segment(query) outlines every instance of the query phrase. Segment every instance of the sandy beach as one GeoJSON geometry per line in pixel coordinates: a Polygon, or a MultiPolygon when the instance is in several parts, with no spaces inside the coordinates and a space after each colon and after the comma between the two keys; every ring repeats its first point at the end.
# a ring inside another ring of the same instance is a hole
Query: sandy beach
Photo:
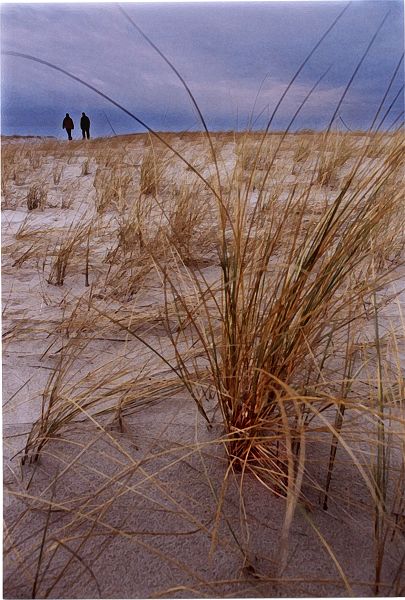
{"type": "Polygon", "coordinates": [[[2,138],[2,297],[3,325],[4,598],[127,598],[396,596],[404,594],[405,521],[404,468],[405,271],[404,266],[403,140],[397,135],[330,133],[267,134],[261,147],[261,133],[212,133],[210,145],[202,133],[161,134],[161,142],[144,134],[68,142],[49,139],[2,138]],[[271,308],[272,341],[288,322],[277,325],[288,281],[299,298],[288,319],[298,327],[287,341],[279,342],[267,364],[278,381],[260,380],[256,390],[271,389],[274,407],[261,418],[259,430],[243,392],[229,409],[234,372],[219,380],[233,355],[224,351],[226,292],[244,269],[234,306],[241,319],[234,331],[249,327],[238,390],[250,390],[250,379],[265,370],[248,353],[271,326],[253,329],[253,316],[271,308]],[[334,207],[347,211],[311,263],[308,256],[334,207]],[[259,289],[269,294],[254,314],[245,301],[258,270],[267,270],[259,289]],[[370,218],[370,237],[360,254],[341,255],[342,244],[362,245],[357,228],[370,218]],[[259,258],[269,239],[274,241],[264,267],[259,258]],[[325,277],[335,260],[340,285],[325,277]],[[325,294],[325,311],[312,300],[317,289],[325,294]],[[301,285],[297,275],[305,266],[309,275],[301,285]],[[347,205],[338,203],[348,180],[347,205]],[[283,365],[276,371],[276,358],[284,352],[283,365]],[[375,216],[364,207],[375,202],[375,216]]]}

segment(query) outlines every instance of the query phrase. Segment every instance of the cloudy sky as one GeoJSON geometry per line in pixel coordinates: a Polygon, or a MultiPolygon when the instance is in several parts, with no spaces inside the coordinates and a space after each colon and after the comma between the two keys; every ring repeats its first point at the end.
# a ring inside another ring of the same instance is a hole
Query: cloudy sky
{"type": "MultiPolygon", "coordinates": [[[[124,10],[173,63],[189,85],[211,129],[243,129],[253,120],[255,127],[262,127],[296,70],[348,2],[326,0],[302,2],[172,3],[123,4],[124,10]]],[[[158,130],[200,129],[201,125],[182,85],[168,66],[113,3],[66,4],[2,4],[2,51],[13,51],[28,54],[53,63],[96,87],[158,130]]],[[[329,70],[296,119],[295,128],[326,128],[345,87],[372,37],[387,13],[387,18],[358,73],[339,111],[340,116],[351,129],[368,128],[403,52],[403,0],[354,0],[300,74],[279,109],[272,128],[284,128],[298,105],[321,75],[329,70]]],[[[2,134],[52,135],[64,138],[61,125],[64,114],[68,111],[76,122],[76,137],[81,111],[91,116],[93,135],[110,135],[113,129],[118,133],[144,130],[138,124],[91,90],[46,66],[17,57],[2,55],[2,134]]],[[[384,104],[388,108],[403,84],[404,73],[402,64],[384,104]]],[[[400,116],[404,108],[403,93],[399,94],[384,124],[389,125],[400,116]]],[[[337,124],[344,127],[338,117],[337,124]]]]}

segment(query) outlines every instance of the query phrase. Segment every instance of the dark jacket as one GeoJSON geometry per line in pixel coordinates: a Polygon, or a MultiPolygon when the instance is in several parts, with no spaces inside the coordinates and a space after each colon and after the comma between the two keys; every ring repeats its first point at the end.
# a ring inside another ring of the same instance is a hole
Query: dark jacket
{"type": "Polygon", "coordinates": [[[88,116],[86,115],[85,115],[81,117],[80,124],[81,129],[85,130],[90,128],[90,120],[88,116]]]}
{"type": "Polygon", "coordinates": [[[72,119],[70,118],[72,117],[65,117],[63,121],[63,125],[62,127],[63,129],[72,130],[74,129],[74,124],[72,119]]]}

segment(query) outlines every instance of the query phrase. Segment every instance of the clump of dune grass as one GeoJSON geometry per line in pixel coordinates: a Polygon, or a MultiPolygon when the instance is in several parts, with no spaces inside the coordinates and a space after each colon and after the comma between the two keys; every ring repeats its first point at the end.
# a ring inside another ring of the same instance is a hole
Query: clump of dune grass
{"type": "Polygon", "coordinates": [[[143,289],[147,275],[154,269],[149,257],[142,255],[126,255],[118,264],[113,266],[108,272],[105,282],[105,288],[110,290],[103,295],[123,301],[130,301],[143,289]]]}
{"type": "MultiPolygon", "coordinates": [[[[203,415],[208,419],[204,407],[207,392],[215,397],[220,408],[226,436],[224,444],[231,467],[236,472],[251,473],[276,494],[286,497],[287,505],[281,544],[280,564],[285,568],[290,527],[295,509],[302,498],[302,488],[306,471],[306,448],[312,437],[312,422],[321,419],[322,426],[334,434],[333,439],[343,443],[341,432],[345,406],[349,411],[355,408],[346,392],[356,380],[349,344],[341,357],[335,349],[342,344],[342,334],[359,332],[373,315],[373,296],[387,283],[391,269],[383,265],[379,273],[375,271],[377,246],[382,252],[387,235],[403,236],[402,194],[400,190],[388,195],[379,194],[381,189],[397,168],[402,144],[394,140],[389,148],[384,167],[376,167],[360,184],[355,177],[359,163],[346,176],[336,197],[321,205],[316,220],[309,224],[304,221],[314,189],[313,183],[298,195],[293,187],[285,201],[273,198],[262,189],[253,210],[249,202],[249,191],[239,183],[234,211],[228,211],[229,202],[223,195],[218,198],[218,237],[221,278],[215,285],[208,284],[199,269],[188,269],[181,279],[162,269],[167,297],[174,297],[179,312],[187,310],[182,298],[194,289],[196,310],[188,312],[187,328],[180,319],[177,330],[167,329],[177,362],[176,371],[203,415]],[[330,379],[344,368],[343,392],[330,379]],[[336,409],[336,425],[321,416],[324,410],[336,409]]],[[[356,458],[356,463],[366,482],[375,503],[377,514],[381,513],[381,495],[356,458]]],[[[372,403],[367,410],[370,417],[378,422],[378,412],[372,403]]],[[[385,443],[381,437],[378,447],[380,456],[385,443]]],[[[184,271],[184,264],[179,261],[178,272],[184,271]]],[[[378,533],[380,548],[383,534],[378,533]]],[[[381,567],[375,577],[379,581],[381,567]]]]}
{"type": "Polygon", "coordinates": [[[75,200],[75,192],[69,186],[65,186],[62,190],[61,193],[62,197],[61,202],[61,208],[64,209],[70,209],[72,206],[75,200]]]}
{"type": "Polygon", "coordinates": [[[296,141],[294,151],[294,159],[295,163],[299,163],[304,162],[310,157],[313,140],[313,136],[310,137],[302,134],[302,132],[296,136],[296,141]]]}
{"type": "MultiPolygon", "coordinates": [[[[84,417],[93,419],[108,416],[118,423],[122,431],[124,418],[143,407],[169,397],[179,389],[178,378],[162,378],[158,376],[152,379],[150,371],[145,367],[135,371],[131,365],[123,366],[121,356],[108,360],[96,369],[89,370],[81,377],[75,376],[76,365],[81,355],[90,344],[94,335],[87,336],[82,334],[90,327],[92,322],[99,320],[99,314],[92,312],[75,332],[74,336],[65,344],[55,369],[50,375],[42,397],[42,410],[41,417],[33,426],[28,437],[22,460],[37,461],[43,448],[62,431],[76,420],[84,417]]],[[[75,309],[69,319],[75,318],[75,309]]],[[[79,299],[77,307],[83,302],[79,299]]]]}
{"type": "Polygon", "coordinates": [[[158,222],[152,218],[152,205],[150,201],[139,194],[134,195],[132,204],[116,216],[116,227],[114,231],[114,242],[105,255],[104,261],[109,267],[104,281],[105,295],[124,301],[131,300],[142,288],[146,277],[154,268],[153,261],[147,247],[152,244],[158,253],[163,240],[158,222]]]}
{"type": "Polygon", "coordinates": [[[317,182],[323,186],[331,186],[338,185],[341,174],[341,169],[354,154],[353,144],[353,140],[351,136],[347,134],[334,133],[329,135],[325,138],[324,147],[320,149],[320,154],[318,166],[317,182]]]}
{"type": "Polygon", "coordinates": [[[53,169],[53,181],[55,185],[58,185],[59,184],[64,170],[63,165],[59,164],[56,164],[53,169]]]}
{"type": "Polygon", "coordinates": [[[367,143],[368,141],[367,150],[367,157],[373,159],[384,158],[385,153],[385,149],[384,147],[387,142],[387,135],[383,135],[385,133],[376,131],[377,132],[371,132],[367,137],[367,143]]]}
{"type": "Polygon", "coordinates": [[[247,134],[237,141],[236,151],[241,171],[245,173],[250,174],[256,171],[266,171],[274,155],[280,137],[275,134],[269,134],[262,144],[255,134],[251,132],[247,132],[247,134]]]}
{"type": "Polygon", "coordinates": [[[57,286],[62,286],[64,283],[69,263],[74,255],[77,255],[79,246],[87,239],[89,238],[91,225],[83,224],[79,225],[71,224],[67,233],[62,241],[57,243],[47,282],[57,286]]]}
{"type": "Polygon", "coordinates": [[[11,253],[13,260],[12,267],[20,267],[26,262],[34,259],[38,264],[40,260],[41,254],[45,252],[46,245],[42,236],[44,232],[40,232],[34,236],[30,236],[31,239],[27,240],[27,245],[21,249],[21,244],[17,244],[12,247],[11,253]]]}
{"type": "Polygon", "coordinates": [[[109,254],[109,258],[115,256],[118,252],[122,252],[125,256],[132,252],[137,248],[141,251],[145,246],[146,241],[149,237],[151,228],[150,220],[152,219],[152,203],[139,195],[135,195],[132,203],[128,210],[121,213],[118,218],[117,245],[109,254]]]}
{"type": "MultiPolygon", "coordinates": [[[[248,212],[248,196],[240,197],[232,221],[225,216],[220,228],[222,285],[220,294],[211,294],[218,314],[215,318],[208,303],[201,300],[203,316],[193,321],[195,343],[199,342],[211,371],[211,385],[216,391],[227,431],[236,438],[229,445],[229,458],[245,467],[256,461],[276,461],[277,450],[270,441],[267,450],[265,441],[254,443],[254,439],[266,438],[266,432],[282,427],[283,416],[279,404],[284,385],[302,385],[314,365],[308,359],[308,348],[317,357],[330,333],[341,330],[348,322],[347,306],[354,304],[368,292],[370,283],[364,284],[364,277],[370,270],[370,242],[383,234],[399,203],[400,194],[376,203],[374,193],[388,175],[376,171],[370,181],[371,188],[367,194],[357,188],[349,189],[354,175],[349,176],[340,194],[324,211],[316,225],[304,233],[302,229],[302,219],[308,204],[309,192],[295,198],[292,192],[285,203],[283,213],[277,204],[264,221],[259,219],[261,206],[265,200],[264,194],[252,212],[248,212]],[[282,251],[275,252],[281,236],[284,240],[282,251]],[[219,319],[221,325],[218,329],[212,325],[219,319]]],[[[393,158],[399,149],[394,147],[391,152],[393,158]]]]}
{"type": "Polygon", "coordinates": [[[81,171],[82,176],[85,176],[90,174],[90,159],[85,159],[85,160],[82,164],[82,173],[81,171]]]}
{"type": "Polygon", "coordinates": [[[215,229],[210,223],[212,216],[212,203],[208,201],[200,185],[196,184],[188,186],[177,186],[172,192],[171,207],[167,216],[169,224],[168,233],[169,244],[174,248],[185,265],[189,265],[200,259],[204,262],[215,248],[215,229]]]}
{"type": "Polygon", "coordinates": [[[106,211],[115,209],[121,211],[126,204],[128,191],[133,179],[133,175],[128,168],[116,163],[108,169],[99,167],[96,172],[93,184],[96,190],[96,210],[100,215],[106,211]]]}
{"type": "Polygon", "coordinates": [[[151,143],[149,147],[144,153],[142,159],[140,171],[140,193],[146,195],[152,195],[156,196],[160,187],[164,170],[164,162],[162,150],[157,150],[151,143]]]}
{"type": "Polygon", "coordinates": [[[26,155],[28,159],[31,169],[36,170],[41,166],[42,162],[42,153],[41,148],[40,148],[36,146],[31,146],[27,151],[26,155]]]}
{"type": "Polygon", "coordinates": [[[47,191],[44,183],[36,183],[31,185],[27,195],[26,201],[28,210],[33,210],[38,208],[43,209],[45,205],[47,197],[47,191]]]}
{"type": "Polygon", "coordinates": [[[15,146],[14,148],[9,144],[3,146],[2,150],[1,171],[1,186],[2,198],[3,204],[6,200],[9,187],[9,182],[15,178],[15,161],[17,152],[15,146]]]}

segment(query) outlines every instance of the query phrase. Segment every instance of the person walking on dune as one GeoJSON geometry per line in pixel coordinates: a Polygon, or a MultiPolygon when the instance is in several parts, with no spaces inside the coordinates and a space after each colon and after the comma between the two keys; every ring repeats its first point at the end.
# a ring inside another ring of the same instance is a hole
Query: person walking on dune
{"type": "Polygon", "coordinates": [[[72,119],[69,114],[70,113],[66,113],[66,115],[63,121],[63,123],[62,128],[65,129],[69,140],[72,140],[71,132],[74,128],[74,124],[72,119]]]}
{"type": "Polygon", "coordinates": [[[82,132],[82,138],[85,139],[85,138],[90,139],[90,120],[88,116],[83,112],[82,111],[82,116],[81,118],[80,125],[82,132]]]}

